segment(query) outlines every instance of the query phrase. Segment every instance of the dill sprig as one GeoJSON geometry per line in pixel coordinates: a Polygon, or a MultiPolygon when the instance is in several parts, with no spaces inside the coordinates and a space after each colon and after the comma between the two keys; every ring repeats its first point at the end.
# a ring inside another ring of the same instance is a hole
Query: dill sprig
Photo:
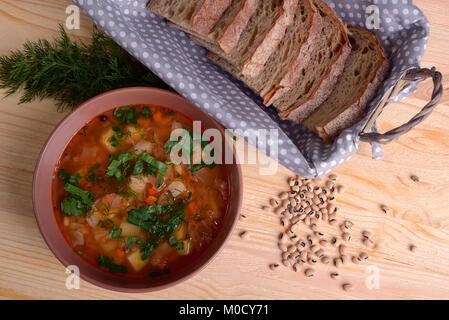
{"type": "Polygon", "coordinates": [[[114,89],[133,86],[145,86],[171,89],[165,83],[111,39],[96,27],[94,27],[91,43],[87,44],[71,40],[68,36],[62,25],[59,25],[60,35],[51,42],[42,39],[34,42],[29,41],[25,43],[22,50],[13,51],[9,56],[0,56],[0,88],[6,89],[6,97],[21,90],[20,104],[27,103],[37,99],[51,98],[55,99],[58,111],[62,111],[75,108],[83,102],[96,95],[114,89]]]}

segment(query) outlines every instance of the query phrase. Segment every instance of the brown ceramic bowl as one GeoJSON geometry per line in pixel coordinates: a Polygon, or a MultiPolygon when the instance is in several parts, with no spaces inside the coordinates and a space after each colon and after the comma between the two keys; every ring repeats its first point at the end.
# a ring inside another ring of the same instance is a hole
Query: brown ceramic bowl
{"type": "Polygon", "coordinates": [[[221,228],[216,238],[197,260],[178,271],[159,278],[135,279],[116,276],[101,270],[90,264],[73,251],[64,238],[54,214],[52,204],[52,184],[55,168],[64,150],[72,138],[84,125],[95,117],[115,107],[126,105],[143,104],[152,104],[166,107],[184,114],[194,120],[201,120],[203,129],[214,128],[221,130],[224,137],[223,127],[208,115],[184,98],[174,93],[154,88],[134,87],[111,91],[95,97],[84,103],[62,120],[52,133],[42,150],[35,169],[33,185],[33,201],[35,216],[41,232],[48,246],[64,266],[75,265],[79,267],[81,278],[103,288],[125,292],[145,292],[163,289],[181,282],[191,277],[205,267],[220,251],[230,236],[238,219],[242,201],[242,178],[241,169],[236,160],[235,149],[234,153],[234,164],[228,165],[230,180],[230,204],[221,228]]]}

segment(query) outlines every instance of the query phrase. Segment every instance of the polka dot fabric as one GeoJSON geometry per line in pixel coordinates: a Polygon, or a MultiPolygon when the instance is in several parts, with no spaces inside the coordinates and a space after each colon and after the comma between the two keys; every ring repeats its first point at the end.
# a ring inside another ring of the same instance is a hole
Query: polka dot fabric
{"type": "MultiPolygon", "coordinates": [[[[370,30],[379,37],[392,66],[390,75],[369,107],[366,116],[353,127],[344,131],[331,145],[326,145],[313,133],[301,126],[279,118],[274,108],[263,106],[259,97],[241,83],[206,58],[204,49],[192,43],[183,32],[168,26],[163,19],[146,10],[147,0],[73,0],[81,9],[112,38],[177,91],[228,128],[233,129],[250,130],[266,129],[267,154],[273,156],[277,153],[279,162],[302,176],[311,178],[323,175],[350,158],[358,149],[360,132],[386,92],[410,69],[418,67],[428,41],[429,27],[427,19],[411,0],[344,0],[326,1],[344,21],[364,27],[373,5],[379,9],[379,30],[370,30]],[[277,151],[268,133],[271,129],[279,129],[277,151]]],[[[417,83],[410,83],[393,102],[399,101],[415,91],[417,83]]],[[[381,146],[373,143],[373,158],[381,158],[381,146]]],[[[256,144],[258,138],[248,139],[249,143],[256,144]]],[[[375,124],[371,130],[378,131],[375,124]]]]}

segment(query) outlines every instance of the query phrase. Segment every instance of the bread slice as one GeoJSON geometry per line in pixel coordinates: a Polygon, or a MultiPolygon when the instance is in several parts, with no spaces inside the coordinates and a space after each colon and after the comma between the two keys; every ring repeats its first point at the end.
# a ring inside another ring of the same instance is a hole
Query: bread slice
{"type": "Polygon", "coordinates": [[[299,72],[300,76],[298,80],[292,88],[286,87],[279,89],[273,97],[269,100],[278,110],[281,117],[300,123],[306,119],[315,109],[325,101],[332,91],[338,79],[344,68],[345,62],[351,50],[345,27],[334,11],[322,0],[312,0],[323,20],[323,29],[319,44],[312,54],[308,65],[299,72]]]}
{"type": "Polygon", "coordinates": [[[297,6],[299,0],[267,0],[262,2],[257,8],[255,13],[242,33],[236,46],[228,53],[224,52],[219,46],[213,45],[197,37],[193,37],[194,41],[204,46],[211,51],[231,64],[245,76],[249,78],[258,76],[261,71],[272,54],[276,49],[284,36],[287,29],[293,22],[297,6]]]}
{"type": "Polygon", "coordinates": [[[261,0],[232,0],[231,4],[214,25],[207,36],[202,35],[190,29],[169,21],[168,24],[174,27],[178,28],[191,35],[193,41],[200,45],[207,46],[214,46],[225,53],[230,52],[237,44],[243,31],[259,5],[261,0]]]}
{"type": "Polygon", "coordinates": [[[236,47],[243,32],[260,4],[261,0],[238,0],[233,2],[223,17],[216,25],[207,38],[213,43],[217,43],[224,53],[229,53],[236,47]]]}
{"type": "Polygon", "coordinates": [[[347,25],[350,41],[352,45],[352,50],[347,62],[342,76],[340,77],[334,90],[327,100],[304,122],[305,126],[318,133],[321,138],[327,143],[331,143],[333,139],[345,129],[350,127],[362,118],[368,104],[374,97],[380,85],[387,75],[389,68],[389,64],[387,59],[384,55],[381,45],[377,37],[368,31],[360,27],[347,25]]]}
{"type": "Polygon", "coordinates": [[[232,0],[222,0],[218,1],[214,0],[199,0],[193,1],[181,0],[152,0],[147,7],[151,12],[162,16],[183,29],[188,30],[199,35],[206,37],[223,14],[227,8],[231,5],[232,0]]]}
{"type": "Polygon", "coordinates": [[[311,52],[314,50],[318,43],[322,28],[322,21],[321,17],[310,0],[300,0],[295,13],[294,21],[287,29],[284,37],[276,50],[276,54],[272,54],[265,65],[259,77],[252,78],[248,78],[244,76],[232,65],[225,60],[211,52],[207,55],[210,59],[235,76],[244,82],[254,91],[263,97],[281,82],[287,74],[294,73],[292,70],[299,70],[308,64],[311,52]]]}

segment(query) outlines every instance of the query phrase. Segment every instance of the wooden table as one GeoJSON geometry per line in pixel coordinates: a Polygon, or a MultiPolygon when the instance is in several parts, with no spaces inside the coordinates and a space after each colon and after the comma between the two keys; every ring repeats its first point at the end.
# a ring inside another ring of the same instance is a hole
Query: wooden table
{"type": "MultiPolygon", "coordinates": [[[[18,106],[18,94],[0,100],[0,297],[6,299],[86,299],[123,298],[156,299],[177,298],[193,299],[333,299],[356,298],[364,299],[449,298],[449,129],[449,97],[447,90],[441,104],[425,122],[395,143],[385,146],[383,160],[372,160],[369,145],[361,143],[359,153],[335,171],[346,188],[346,193],[339,198],[340,214],[355,222],[355,235],[365,228],[374,231],[377,245],[370,253],[369,262],[363,266],[350,264],[340,269],[341,280],[330,280],[328,268],[318,267],[318,275],[311,279],[283,268],[275,272],[268,270],[268,264],[279,260],[276,238],[281,228],[276,216],[260,209],[268,200],[286,187],[286,178],[293,173],[281,166],[277,176],[261,176],[256,166],[244,165],[244,200],[242,212],[249,218],[239,224],[232,238],[220,255],[201,273],[185,283],[164,291],[145,294],[122,294],[100,289],[82,280],[80,290],[65,289],[66,270],[46,246],[37,227],[32,208],[32,179],[35,163],[41,148],[50,133],[64,115],[56,112],[53,101],[47,100],[18,106]],[[365,284],[367,266],[375,266],[379,273],[379,289],[369,289],[365,284]],[[347,293],[340,288],[344,280],[354,284],[354,291],[347,293]],[[394,212],[387,216],[378,208],[381,203],[389,205],[394,212]],[[249,230],[250,238],[242,241],[238,236],[239,230],[249,230]],[[409,178],[413,173],[422,180],[417,184],[409,178]],[[410,243],[417,246],[415,254],[408,250],[410,243]]],[[[51,38],[56,34],[57,24],[66,21],[65,7],[71,3],[67,0],[0,0],[0,54],[7,54],[12,49],[19,48],[24,41],[40,38],[51,38]]],[[[449,6],[449,2],[438,0],[419,0],[415,1],[431,21],[431,33],[428,47],[422,62],[423,67],[436,66],[445,76],[445,85],[449,86],[449,21],[446,16],[449,6]]],[[[425,104],[431,91],[431,84],[428,80],[405,102],[389,106],[380,119],[380,130],[385,131],[405,122],[425,104]]],[[[81,19],[81,30],[69,33],[85,40],[89,37],[92,24],[84,14],[81,19]]],[[[353,246],[362,247],[355,240],[353,246]]]]}

